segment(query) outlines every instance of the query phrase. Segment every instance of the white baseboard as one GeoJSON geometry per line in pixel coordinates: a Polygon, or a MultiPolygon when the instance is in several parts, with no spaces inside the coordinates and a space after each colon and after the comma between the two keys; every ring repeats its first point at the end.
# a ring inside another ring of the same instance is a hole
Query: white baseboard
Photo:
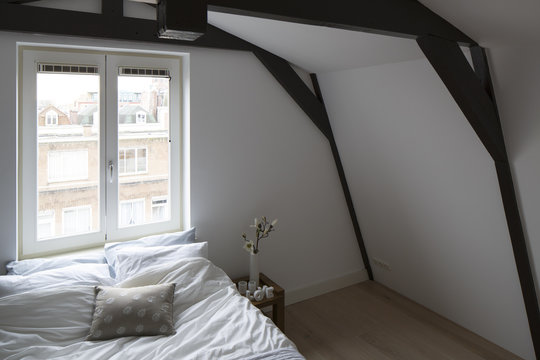
{"type": "Polygon", "coordinates": [[[363,269],[358,271],[351,273],[317,282],[301,288],[290,290],[286,290],[285,297],[285,305],[289,305],[298,302],[336,290],[355,284],[365,281],[369,279],[366,269],[363,269]]]}

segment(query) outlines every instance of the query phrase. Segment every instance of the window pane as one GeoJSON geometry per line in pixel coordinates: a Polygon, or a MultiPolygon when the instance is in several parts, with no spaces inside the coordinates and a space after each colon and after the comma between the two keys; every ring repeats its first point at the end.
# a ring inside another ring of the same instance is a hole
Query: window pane
{"type": "Polygon", "coordinates": [[[129,226],[143,224],[144,222],[144,211],[145,203],[144,199],[137,199],[129,201],[125,201],[120,204],[120,226],[129,226]]]}
{"type": "Polygon", "coordinates": [[[55,215],[54,210],[49,210],[45,211],[40,211],[38,215],[38,233],[41,239],[48,238],[54,236],[55,222],[55,215]]]}
{"type": "Polygon", "coordinates": [[[38,219],[38,239],[49,239],[65,235],[99,231],[99,161],[100,157],[99,146],[99,75],[85,75],[70,73],[37,73],[37,116],[38,130],[37,135],[38,153],[37,174],[38,188],[38,211],[42,214],[46,212],[63,214],[52,220],[38,219]],[[91,213],[97,214],[93,219],[91,213]]]}
{"type": "Polygon", "coordinates": [[[126,172],[125,155],[125,150],[120,149],[119,152],[119,160],[118,164],[119,168],[119,173],[122,174],[126,172]]]}
{"type": "Polygon", "coordinates": [[[152,200],[152,220],[155,221],[162,221],[162,220],[167,218],[168,210],[168,203],[166,198],[160,197],[154,197],[152,200]]]}
{"type": "Polygon", "coordinates": [[[88,180],[88,149],[76,149],[78,150],[58,151],[50,150],[48,154],[49,161],[48,178],[49,182],[76,180],[88,180]]]}
{"type": "Polygon", "coordinates": [[[85,233],[89,232],[91,229],[91,225],[92,219],[91,214],[91,210],[90,206],[82,206],[80,207],[71,208],[67,209],[63,209],[63,231],[64,235],[69,235],[85,233]]]}
{"type": "Polygon", "coordinates": [[[63,233],[66,234],[72,234],[76,233],[76,227],[77,229],[76,223],[77,219],[76,212],[75,210],[64,210],[63,213],[63,233]]]}
{"type": "Polygon", "coordinates": [[[146,172],[146,149],[138,149],[137,152],[137,172],[146,172]]]}
{"type": "Polygon", "coordinates": [[[119,209],[120,227],[136,224],[144,224],[159,221],[168,221],[170,217],[167,204],[162,205],[163,209],[153,208],[152,199],[156,197],[169,198],[170,165],[169,132],[169,78],[162,78],[127,76],[118,76],[118,126],[119,168],[125,163],[125,172],[120,171],[119,184],[119,209]]]}
{"type": "Polygon", "coordinates": [[[134,173],[135,171],[135,151],[132,149],[125,151],[126,173],[134,173]]]}

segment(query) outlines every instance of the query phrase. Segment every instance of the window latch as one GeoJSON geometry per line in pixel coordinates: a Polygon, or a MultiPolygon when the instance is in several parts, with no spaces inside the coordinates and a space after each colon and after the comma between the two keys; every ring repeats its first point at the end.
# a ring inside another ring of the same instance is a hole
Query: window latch
{"type": "Polygon", "coordinates": [[[113,161],[112,160],[108,162],[109,171],[110,175],[110,180],[109,180],[111,184],[113,183],[113,179],[114,169],[113,161]]]}

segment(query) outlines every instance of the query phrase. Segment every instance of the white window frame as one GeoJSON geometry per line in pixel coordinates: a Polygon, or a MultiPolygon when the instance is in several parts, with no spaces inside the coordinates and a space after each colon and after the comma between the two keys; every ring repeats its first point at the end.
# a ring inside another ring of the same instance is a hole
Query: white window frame
{"type": "Polygon", "coordinates": [[[58,124],[58,113],[53,110],[50,110],[45,113],[45,125],[48,126],[57,126],[58,124]],[[50,119],[51,117],[51,121],[49,121],[50,119]]]}
{"type": "Polygon", "coordinates": [[[135,154],[135,172],[122,171],[121,167],[119,162],[118,168],[119,176],[123,176],[134,175],[144,174],[148,173],[148,147],[140,147],[123,147],[119,149],[118,161],[120,161],[120,152],[124,150],[124,169],[128,168],[127,167],[125,153],[126,151],[133,150],[135,154]],[[138,169],[138,150],[145,150],[145,169],[140,171],[138,169]]]}
{"type": "Polygon", "coordinates": [[[19,118],[20,150],[18,159],[19,173],[19,258],[33,257],[102,245],[106,241],[119,241],[132,239],[153,234],[180,230],[184,218],[180,208],[186,206],[189,197],[181,199],[181,187],[185,178],[180,177],[184,158],[180,155],[181,142],[187,140],[186,136],[181,134],[182,116],[188,114],[186,108],[181,114],[181,105],[189,96],[182,93],[182,75],[187,73],[181,69],[182,59],[187,54],[173,53],[139,53],[127,50],[123,55],[121,49],[99,49],[89,48],[64,50],[60,47],[54,48],[33,44],[17,44],[23,49],[17,53],[22,55],[19,79],[19,101],[20,105],[19,118]],[[81,64],[97,66],[100,77],[99,110],[99,139],[100,180],[98,213],[93,215],[98,217],[98,225],[96,230],[90,233],[71,236],[57,236],[46,241],[37,239],[37,224],[38,220],[37,163],[36,78],[37,62],[48,62],[62,64],[81,64]],[[169,155],[169,204],[171,213],[169,221],[155,222],[124,228],[119,228],[119,204],[118,143],[118,89],[117,84],[118,70],[120,66],[167,68],[170,73],[170,98],[178,101],[170,101],[169,155]],[[109,162],[114,170],[110,171],[109,162]]]}

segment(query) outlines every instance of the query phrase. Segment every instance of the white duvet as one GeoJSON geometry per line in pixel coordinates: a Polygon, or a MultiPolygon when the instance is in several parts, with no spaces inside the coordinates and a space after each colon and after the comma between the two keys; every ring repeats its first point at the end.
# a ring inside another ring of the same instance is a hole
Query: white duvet
{"type": "Polygon", "coordinates": [[[85,341],[92,319],[94,296],[93,285],[77,285],[59,288],[34,289],[0,298],[0,359],[136,359],[140,360],[171,359],[303,359],[291,341],[266,317],[237,292],[234,285],[223,271],[204,258],[188,258],[150,267],[142,274],[136,275],[116,285],[120,287],[129,287],[175,282],[174,315],[176,334],[169,336],[127,337],[104,341],[85,341]]]}

